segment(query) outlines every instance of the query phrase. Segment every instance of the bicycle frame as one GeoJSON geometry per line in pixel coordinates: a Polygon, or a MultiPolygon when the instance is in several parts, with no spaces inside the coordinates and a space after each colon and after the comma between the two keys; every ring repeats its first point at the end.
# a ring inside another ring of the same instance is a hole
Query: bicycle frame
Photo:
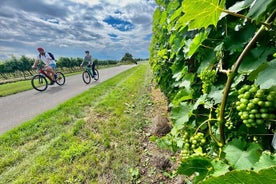
{"type": "Polygon", "coordinates": [[[94,76],[92,72],[92,71],[91,67],[87,66],[86,67],[86,72],[87,70],[91,77],[93,77],[94,76]]]}
{"type": "Polygon", "coordinates": [[[45,70],[46,69],[40,68],[38,69],[38,73],[43,75],[49,79],[51,81],[53,80],[49,77],[51,76],[48,76],[45,70]]]}

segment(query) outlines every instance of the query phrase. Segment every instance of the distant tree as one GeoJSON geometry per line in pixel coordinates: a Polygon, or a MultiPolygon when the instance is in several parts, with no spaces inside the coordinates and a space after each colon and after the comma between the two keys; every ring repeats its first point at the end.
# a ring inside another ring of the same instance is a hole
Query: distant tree
{"type": "Polygon", "coordinates": [[[64,57],[60,57],[57,63],[58,67],[65,67],[69,68],[74,66],[75,65],[71,62],[70,58],[64,57]]]}
{"type": "Polygon", "coordinates": [[[99,64],[99,60],[98,59],[94,59],[93,62],[96,64],[94,65],[98,65],[99,64]]]}
{"type": "Polygon", "coordinates": [[[30,74],[32,74],[31,71],[32,68],[31,67],[34,61],[34,60],[31,59],[26,57],[27,56],[21,56],[21,57],[18,61],[17,63],[18,69],[21,73],[22,72],[23,75],[26,80],[25,70],[26,71],[30,74]]]}
{"type": "Polygon", "coordinates": [[[124,57],[121,59],[121,62],[132,62],[137,64],[137,63],[133,58],[133,56],[129,53],[125,53],[124,57]]]}
{"type": "Polygon", "coordinates": [[[12,56],[11,59],[10,59],[6,62],[5,63],[6,72],[8,73],[10,72],[14,72],[18,70],[19,66],[19,60],[14,56],[12,56]]]}

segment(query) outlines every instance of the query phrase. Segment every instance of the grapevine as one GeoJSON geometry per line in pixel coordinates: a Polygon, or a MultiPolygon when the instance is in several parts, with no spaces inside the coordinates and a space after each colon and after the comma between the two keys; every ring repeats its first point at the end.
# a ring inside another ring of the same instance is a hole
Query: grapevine
{"type": "MultiPolygon", "coordinates": [[[[244,161],[256,159],[262,164],[256,157],[260,153],[266,149],[274,151],[271,145],[275,129],[276,103],[276,96],[275,91],[276,81],[273,75],[273,69],[276,65],[275,52],[275,31],[276,3],[271,0],[263,1],[249,1],[241,6],[245,1],[191,0],[183,1],[158,1],[158,8],[154,15],[153,36],[151,48],[150,62],[158,80],[158,85],[168,98],[172,115],[172,122],[173,126],[172,137],[165,138],[163,143],[173,150],[177,150],[176,145],[180,151],[180,157],[183,164],[180,168],[183,174],[187,174],[187,165],[203,177],[202,166],[188,165],[200,157],[218,159],[232,169],[243,169],[244,165],[233,166],[233,158],[239,158],[244,161]],[[234,151],[225,152],[226,147],[231,151],[234,147],[243,149],[239,152],[249,156],[241,157],[234,151]],[[258,153],[254,150],[256,145],[247,150],[244,146],[253,142],[259,145],[258,153]],[[158,59],[159,50],[165,53],[169,58],[158,59]],[[217,70],[213,70],[212,66],[217,66],[217,70]],[[231,155],[226,158],[225,154],[231,155]],[[197,133],[192,134],[195,129],[197,133]],[[206,135],[201,132],[208,132],[206,135]],[[183,131],[187,132],[182,135],[183,131]],[[192,66],[193,70],[189,70],[192,66]]],[[[250,169],[254,170],[253,165],[250,169]]]]}

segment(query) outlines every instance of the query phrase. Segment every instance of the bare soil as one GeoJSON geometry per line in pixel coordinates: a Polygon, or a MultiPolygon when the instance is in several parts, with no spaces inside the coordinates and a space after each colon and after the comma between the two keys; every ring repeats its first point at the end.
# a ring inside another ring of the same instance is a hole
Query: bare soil
{"type": "Polygon", "coordinates": [[[151,98],[154,103],[147,111],[147,119],[152,120],[149,124],[144,130],[142,138],[142,157],[139,168],[140,176],[134,183],[161,184],[185,184],[185,177],[177,175],[174,173],[178,166],[178,161],[170,159],[176,156],[173,152],[159,148],[155,142],[150,142],[150,137],[154,134],[160,137],[169,132],[167,125],[172,125],[169,119],[168,102],[166,98],[160,90],[152,86],[150,90],[151,90],[151,98]],[[166,119],[168,122],[166,125],[166,119]]]}

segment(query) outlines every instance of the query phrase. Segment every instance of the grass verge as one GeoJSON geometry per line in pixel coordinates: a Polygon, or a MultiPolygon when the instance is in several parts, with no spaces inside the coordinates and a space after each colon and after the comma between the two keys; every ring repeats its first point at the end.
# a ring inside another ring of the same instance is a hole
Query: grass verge
{"type": "Polygon", "coordinates": [[[133,180],[132,172],[139,163],[141,153],[139,147],[139,134],[145,125],[144,112],[145,107],[149,104],[148,91],[152,76],[148,64],[145,63],[126,71],[115,77],[100,84],[58,106],[58,107],[42,114],[14,129],[0,136],[0,183],[131,183],[133,180]]]}
{"type": "Polygon", "coordinates": [[[22,81],[10,83],[0,85],[0,97],[3,97],[8,95],[13,94],[24,91],[32,89],[31,83],[30,80],[25,80],[27,81],[22,81]]]}

